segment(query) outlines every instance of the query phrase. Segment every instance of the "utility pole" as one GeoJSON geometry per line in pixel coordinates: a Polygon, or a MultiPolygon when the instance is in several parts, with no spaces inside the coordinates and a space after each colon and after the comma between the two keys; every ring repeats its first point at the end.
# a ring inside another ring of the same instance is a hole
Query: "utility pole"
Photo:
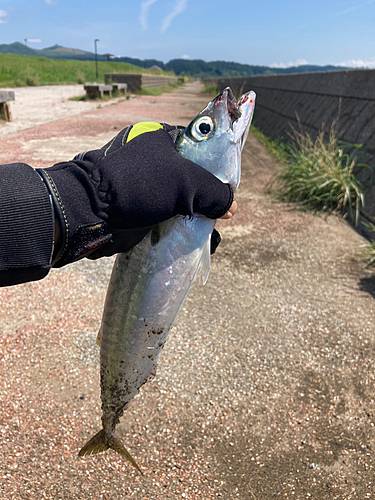
{"type": "Polygon", "coordinates": [[[95,58],[96,74],[96,79],[98,79],[98,68],[97,51],[97,43],[99,40],[100,39],[96,39],[94,40],[95,46],[95,58]]]}

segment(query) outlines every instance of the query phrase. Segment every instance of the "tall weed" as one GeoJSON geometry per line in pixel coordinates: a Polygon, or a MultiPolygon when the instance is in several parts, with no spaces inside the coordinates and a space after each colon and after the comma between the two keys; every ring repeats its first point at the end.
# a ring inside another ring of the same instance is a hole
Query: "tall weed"
{"type": "Polygon", "coordinates": [[[39,86],[40,84],[40,80],[38,75],[29,74],[26,78],[26,86],[39,86]]]}
{"type": "Polygon", "coordinates": [[[85,84],[86,80],[85,74],[81,71],[78,70],[76,74],[77,79],[77,83],[80,84],[85,84]]]}
{"type": "Polygon", "coordinates": [[[306,208],[318,211],[328,211],[339,210],[343,213],[349,212],[352,219],[358,224],[359,211],[364,201],[362,184],[358,181],[353,173],[355,167],[359,166],[360,149],[358,145],[340,144],[333,124],[329,132],[327,141],[324,127],[314,141],[307,132],[293,131],[293,142],[288,148],[288,161],[282,166],[280,171],[277,175],[274,183],[276,194],[279,199],[297,202],[306,208]]]}

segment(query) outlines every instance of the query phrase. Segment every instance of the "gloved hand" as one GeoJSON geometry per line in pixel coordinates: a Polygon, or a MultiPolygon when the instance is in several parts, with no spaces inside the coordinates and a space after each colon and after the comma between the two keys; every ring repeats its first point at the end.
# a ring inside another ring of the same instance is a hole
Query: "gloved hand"
{"type": "Polygon", "coordinates": [[[109,143],[100,149],[79,154],[72,161],[59,163],[47,169],[39,169],[38,172],[46,183],[52,197],[55,212],[61,231],[60,246],[54,251],[53,266],[59,267],[84,257],[95,259],[127,251],[139,242],[153,226],[178,214],[190,216],[194,213],[199,213],[213,219],[219,218],[227,212],[233,201],[232,189],[206,170],[179,155],[175,148],[174,142],[183,129],[178,127],[150,122],[138,124],[123,130],[109,143]]]}

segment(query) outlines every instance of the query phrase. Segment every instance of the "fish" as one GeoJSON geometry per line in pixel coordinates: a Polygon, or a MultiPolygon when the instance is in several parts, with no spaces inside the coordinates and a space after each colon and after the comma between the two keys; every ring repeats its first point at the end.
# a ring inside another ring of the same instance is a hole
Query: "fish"
{"type": "MultiPolygon", "coordinates": [[[[120,454],[140,472],[140,468],[115,433],[115,429],[126,408],[139,391],[140,387],[155,375],[158,360],[169,333],[191,287],[198,274],[202,273],[203,283],[207,281],[210,265],[210,239],[216,221],[194,213],[192,217],[176,216],[155,226],[136,246],[126,253],[117,254],[108,288],[98,337],[100,346],[100,369],[102,412],[102,429],[87,442],[79,452],[79,456],[95,454],[111,449],[120,454]]],[[[240,181],[241,152],[246,140],[253,114],[256,95],[250,90],[237,101],[228,86],[206,106],[190,123],[176,141],[177,151],[184,157],[200,165],[236,190],[240,181]]]]}

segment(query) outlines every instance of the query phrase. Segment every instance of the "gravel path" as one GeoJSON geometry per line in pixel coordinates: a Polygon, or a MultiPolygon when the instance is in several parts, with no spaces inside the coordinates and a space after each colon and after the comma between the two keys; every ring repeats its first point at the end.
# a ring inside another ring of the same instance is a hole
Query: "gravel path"
{"type": "MultiPolygon", "coordinates": [[[[319,217],[295,210],[293,206],[273,202],[263,189],[278,166],[250,133],[243,157],[243,177],[237,197],[241,210],[231,222],[219,222],[223,241],[214,257],[209,282],[204,286],[196,282],[167,341],[154,382],[146,384],[128,409],[119,426],[119,435],[144,471],[143,477],[112,452],[79,460],[78,449],[100,426],[98,353],[95,341],[113,258],[81,262],[51,272],[45,280],[0,290],[1,331],[0,354],[0,498],[14,499],[113,500],[214,499],[269,500],[277,498],[342,500],[375,498],[374,468],[375,408],[374,400],[375,278],[373,270],[364,270],[359,246],[362,242],[349,226],[333,216],[319,217]]],[[[47,166],[64,156],[68,158],[89,145],[100,146],[123,126],[144,118],[186,124],[204,105],[208,97],[199,93],[199,84],[193,84],[157,98],[144,96],[5,136],[2,143],[1,162],[22,159],[34,165],[47,166]]]]}

